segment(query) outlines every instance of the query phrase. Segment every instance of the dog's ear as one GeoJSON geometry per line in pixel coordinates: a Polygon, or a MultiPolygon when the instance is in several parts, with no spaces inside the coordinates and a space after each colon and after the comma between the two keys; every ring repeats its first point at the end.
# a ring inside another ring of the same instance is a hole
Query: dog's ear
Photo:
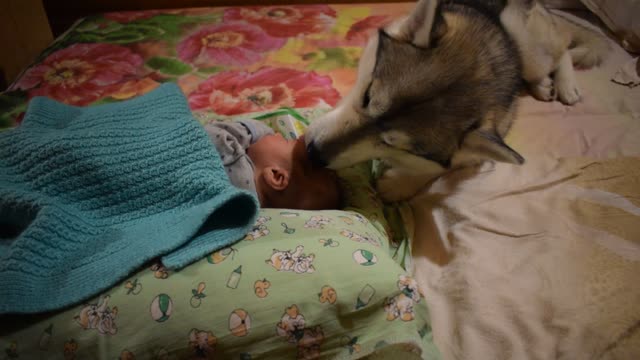
{"type": "Polygon", "coordinates": [[[401,39],[409,42],[419,47],[428,48],[435,41],[445,33],[446,29],[446,25],[439,13],[439,0],[419,0],[415,8],[412,12],[399,28],[398,35],[401,39]]]}
{"type": "Polygon", "coordinates": [[[478,129],[469,133],[464,139],[459,151],[456,154],[453,160],[454,163],[490,160],[516,164],[523,164],[525,160],[519,153],[504,143],[503,139],[493,131],[482,129],[478,129]]]}

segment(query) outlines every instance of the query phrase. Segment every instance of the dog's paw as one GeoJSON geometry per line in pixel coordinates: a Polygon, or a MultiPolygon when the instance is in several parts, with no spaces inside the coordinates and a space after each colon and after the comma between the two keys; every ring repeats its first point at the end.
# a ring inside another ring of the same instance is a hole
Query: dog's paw
{"type": "Polygon", "coordinates": [[[564,104],[569,105],[573,105],[580,101],[581,97],[580,92],[578,88],[575,84],[569,83],[556,83],[557,87],[558,97],[560,101],[564,104]]]}
{"type": "Polygon", "coordinates": [[[531,93],[533,97],[539,100],[548,102],[556,100],[556,93],[552,79],[546,76],[543,80],[536,84],[531,84],[530,89],[531,93]]]}

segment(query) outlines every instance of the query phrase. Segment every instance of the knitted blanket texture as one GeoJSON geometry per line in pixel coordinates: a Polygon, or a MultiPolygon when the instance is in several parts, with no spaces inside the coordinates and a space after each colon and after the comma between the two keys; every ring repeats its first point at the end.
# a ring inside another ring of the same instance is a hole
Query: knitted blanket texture
{"type": "Polygon", "coordinates": [[[65,105],[43,97],[32,98],[21,126],[0,133],[0,313],[33,313],[58,309],[86,299],[112,286],[152,259],[159,257],[167,268],[178,269],[244,237],[254,222],[259,206],[256,197],[231,185],[218,154],[203,128],[193,117],[181,90],[175,84],[165,84],[145,95],[122,102],[83,108],[65,105]]]}

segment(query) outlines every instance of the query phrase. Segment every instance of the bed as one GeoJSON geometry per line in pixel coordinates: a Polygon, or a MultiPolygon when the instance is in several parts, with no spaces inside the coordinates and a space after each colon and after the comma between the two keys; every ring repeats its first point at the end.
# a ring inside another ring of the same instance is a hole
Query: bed
{"type": "MultiPolygon", "coordinates": [[[[628,159],[595,174],[638,166],[628,158],[640,155],[640,90],[609,81],[632,57],[612,42],[613,52],[602,68],[579,73],[578,79],[584,91],[584,101],[572,108],[555,103],[541,103],[523,96],[518,120],[507,141],[534,165],[530,167],[486,169],[495,178],[467,177],[456,174],[439,180],[442,186],[424,191],[429,205],[404,204],[384,205],[375,195],[371,164],[364,164],[341,172],[350,206],[343,211],[313,212],[263,209],[251,233],[239,243],[214,253],[178,272],[170,273],[159,264],[151,264],[109,290],[79,305],[48,315],[3,318],[0,346],[9,358],[118,358],[122,359],[217,358],[348,358],[402,356],[429,359],[477,356],[489,359],[516,356],[531,347],[520,331],[484,323],[473,314],[505,314],[475,303],[460,310],[453,286],[446,287],[451,250],[479,239],[497,241],[493,236],[519,233],[491,227],[510,213],[502,204],[493,204],[465,213],[465,202],[503,198],[490,185],[502,179],[514,179],[511,188],[501,183],[500,191],[513,193],[573,169],[580,169],[586,165],[572,160],[559,167],[556,158],[628,159]],[[308,266],[286,270],[275,261],[284,254],[300,259],[308,266]]],[[[163,82],[176,82],[185,93],[196,118],[203,123],[246,117],[262,119],[288,137],[304,130],[305,124],[337,103],[355,81],[357,60],[369,32],[408,12],[412,3],[388,4],[205,8],[106,13],[81,20],[60,37],[0,97],[0,127],[19,126],[30,98],[41,95],[80,106],[117,102],[147,93],[163,82]]],[[[626,239],[631,260],[621,267],[624,277],[638,272],[637,237],[633,231],[626,239]]],[[[558,334],[550,331],[540,337],[544,355],[558,346],[548,340],[558,334]]],[[[617,315],[632,323],[638,319],[638,310],[632,306],[617,315]]],[[[640,293],[626,281],[627,298],[640,304],[640,293]]],[[[476,285],[506,280],[499,267],[499,276],[480,279],[476,285]]],[[[632,201],[638,189],[632,187],[617,191],[632,201]]],[[[586,222],[602,213],[578,212],[578,218],[586,222]]],[[[620,225],[632,229],[636,214],[620,225]]],[[[540,224],[549,219],[532,218],[530,224],[540,224]]],[[[475,293],[480,300],[492,295],[475,293]]],[[[499,244],[486,247],[499,252],[499,244]]],[[[628,327],[620,325],[618,335],[628,327]]]]}
{"type": "MultiPolygon", "coordinates": [[[[251,232],[240,242],[216,252],[178,272],[169,272],[159,263],[152,263],[103,293],[76,306],[46,315],[4,317],[0,345],[8,358],[238,358],[355,358],[403,353],[410,357],[439,358],[432,340],[427,307],[412,278],[405,270],[408,254],[402,226],[393,232],[383,208],[371,186],[370,163],[341,173],[349,206],[343,211],[312,211],[262,210],[251,232]],[[288,266],[284,258],[295,258],[296,266],[288,266]]],[[[298,136],[310,120],[336,103],[352,84],[360,48],[366,40],[367,32],[408,9],[409,4],[399,5],[321,5],[243,8],[202,8],[109,13],[82,19],[60,37],[0,97],[1,128],[19,126],[31,98],[43,95],[71,105],[86,106],[117,102],[147,93],[165,82],[176,82],[187,96],[195,117],[202,123],[255,117],[289,137],[298,136]]]]}

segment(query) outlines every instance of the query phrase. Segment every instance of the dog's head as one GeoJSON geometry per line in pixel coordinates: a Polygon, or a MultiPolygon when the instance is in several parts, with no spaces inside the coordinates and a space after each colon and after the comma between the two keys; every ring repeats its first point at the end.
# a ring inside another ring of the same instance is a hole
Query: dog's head
{"type": "Polygon", "coordinates": [[[337,169],[374,158],[391,159],[410,154],[430,161],[445,169],[461,158],[490,158],[513,163],[523,163],[523,157],[503,143],[502,137],[508,128],[513,104],[520,83],[519,60],[515,49],[497,23],[479,12],[450,5],[444,6],[433,0],[420,0],[412,13],[406,18],[392,24],[371,37],[361,56],[356,84],[335,109],[313,122],[306,132],[305,139],[310,157],[318,163],[337,169]]]}

